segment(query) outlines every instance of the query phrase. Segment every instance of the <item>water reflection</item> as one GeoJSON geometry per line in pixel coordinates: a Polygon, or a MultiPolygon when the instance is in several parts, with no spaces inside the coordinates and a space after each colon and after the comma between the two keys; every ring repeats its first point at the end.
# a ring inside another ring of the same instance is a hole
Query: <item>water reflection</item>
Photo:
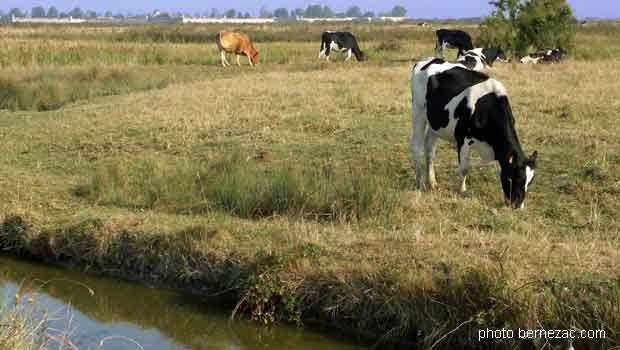
{"type": "Polygon", "coordinates": [[[363,349],[363,346],[325,334],[289,326],[267,328],[242,320],[230,321],[228,311],[220,307],[200,302],[194,298],[186,297],[170,292],[147,288],[115,280],[95,277],[4,257],[0,257],[0,302],[13,301],[18,291],[22,294],[37,290],[35,297],[37,304],[43,304],[52,313],[62,316],[63,320],[53,322],[52,327],[63,329],[67,316],[72,317],[72,338],[80,350],[99,349],[100,340],[110,337],[104,344],[104,349],[128,349],[139,348],[123,338],[136,340],[145,350],[178,350],[218,349],[235,350],[271,349],[311,350],[318,349],[336,350],[363,349]],[[93,290],[93,294],[86,288],[70,281],[79,281],[93,290]],[[41,288],[42,281],[51,281],[41,288]]]}

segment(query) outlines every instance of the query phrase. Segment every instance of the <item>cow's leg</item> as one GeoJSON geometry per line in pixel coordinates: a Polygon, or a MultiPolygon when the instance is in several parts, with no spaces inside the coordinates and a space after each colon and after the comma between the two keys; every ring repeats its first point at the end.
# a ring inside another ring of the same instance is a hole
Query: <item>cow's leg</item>
{"type": "Polygon", "coordinates": [[[221,61],[223,67],[229,66],[230,65],[227,60],[226,58],[225,51],[221,50],[223,51],[220,51],[221,61]]]}
{"type": "Polygon", "coordinates": [[[415,167],[416,179],[416,185],[418,190],[424,189],[423,179],[424,157],[424,144],[427,125],[425,108],[423,107],[416,106],[415,101],[412,110],[412,119],[413,133],[410,145],[413,157],[415,167]]]}
{"type": "Polygon", "coordinates": [[[435,190],[437,186],[434,167],[434,161],[436,153],[437,138],[436,134],[429,129],[426,133],[425,144],[425,151],[427,167],[427,177],[429,185],[431,190],[435,190]]]}
{"type": "Polygon", "coordinates": [[[444,59],[444,52],[447,46],[447,43],[445,42],[441,42],[443,43],[438,42],[436,48],[436,57],[439,58],[444,59]]]}
{"type": "Polygon", "coordinates": [[[240,55],[238,54],[236,54],[236,61],[238,66],[241,66],[240,59],[240,55]]]}
{"type": "Polygon", "coordinates": [[[352,49],[348,49],[347,54],[347,59],[346,57],[345,62],[349,60],[350,58],[351,60],[352,54],[352,49]]]}
{"type": "Polygon", "coordinates": [[[462,143],[458,146],[459,166],[460,187],[459,191],[463,193],[467,190],[466,184],[466,179],[469,167],[469,145],[466,143],[462,143]]]}
{"type": "Polygon", "coordinates": [[[254,64],[253,63],[250,55],[246,56],[248,57],[249,65],[252,67],[254,67],[254,64]]]}

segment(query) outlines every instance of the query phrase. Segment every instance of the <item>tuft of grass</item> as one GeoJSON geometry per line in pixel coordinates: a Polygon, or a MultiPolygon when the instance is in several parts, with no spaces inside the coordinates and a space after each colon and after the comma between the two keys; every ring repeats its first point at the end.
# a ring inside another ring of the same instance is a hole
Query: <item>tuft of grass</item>
{"type": "Polygon", "coordinates": [[[244,218],[257,218],[284,215],[334,221],[357,221],[365,218],[387,216],[397,203],[397,196],[392,184],[385,177],[372,173],[356,176],[353,171],[344,171],[339,174],[331,169],[317,169],[258,163],[232,158],[210,164],[197,164],[189,160],[169,163],[154,159],[122,161],[105,164],[96,168],[87,183],[74,189],[76,194],[85,196],[102,205],[172,211],[216,209],[244,218]]]}

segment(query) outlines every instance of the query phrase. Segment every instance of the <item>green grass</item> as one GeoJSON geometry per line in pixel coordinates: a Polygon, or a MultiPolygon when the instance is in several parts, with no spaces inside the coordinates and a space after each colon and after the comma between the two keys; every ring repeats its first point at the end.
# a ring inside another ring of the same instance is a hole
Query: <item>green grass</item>
{"type": "Polygon", "coordinates": [[[25,74],[13,74],[12,76],[0,78],[0,109],[19,110],[31,110],[44,111],[58,109],[69,103],[87,99],[94,97],[124,94],[131,92],[165,87],[171,82],[167,76],[154,76],[148,72],[140,72],[135,70],[93,67],[85,69],[69,69],[49,71],[31,72],[25,74]]]}
{"type": "Polygon", "coordinates": [[[389,217],[391,211],[397,204],[396,189],[383,174],[365,174],[356,178],[353,170],[339,173],[328,167],[318,170],[310,168],[295,168],[281,164],[260,164],[255,160],[245,160],[236,157],[210,162],[213,164],[198,164],[190,159],[168,163],[156,159],[138,160],[117,160],[97,168],[87,184],[76,187],[75,193],[101,205],[208,215],[210,210],[219,210],[244,218],[256,218],[286,215],[320,220],[341,221],[359,220],[372,217],[389,217]]]}

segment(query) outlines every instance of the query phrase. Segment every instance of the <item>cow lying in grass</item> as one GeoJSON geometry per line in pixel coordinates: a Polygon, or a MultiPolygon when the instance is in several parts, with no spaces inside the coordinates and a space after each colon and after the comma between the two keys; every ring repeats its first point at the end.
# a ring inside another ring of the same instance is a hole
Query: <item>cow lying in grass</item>
{"type": "Polygon", "coordinates": [[[567,53],[566,49],[561,48],[557,48],[559,49],[545,50],[539,51],[521,58],[520,62],[526,64],[533,64],[544,63],[548,64],[552,63],[556,63],[562,60],[562,59],[567,53]]]}
{"type": "Polygon", "coordinates": [[[431,189],[436,187],[434,164],[437,139],[441,138],[455,143],[459,162],[460,192],[466,191],[466,176],[468,172],[470,148],[476,149],[484,162],[497,161],[501,169],[500,179],[506,201],[514,208],[523,208],[526,194],[534,178],[537,156],[536,151],[529,158],[523,153],[515,128],[515,122],[504,85],[482,73],[470,70],[460,64],[452,64],[437,58],[430,58],[416,64],[411,75],[413,136],[411,142],[411,147],[415,162],[417,187],[422,188],[422,165],[425,157],[427,168],[427,179],[431,189]]]}
{"type": "Polygon", "coordinates": [[[472,70],[479,71],[486,69],[491,68],[496,61],[508,62],[507,58],[502,50],[498,48],[477,48],[472,50],[466,51],[462,56],[458,58],[457,62],[462,64],[468,68],[472,70]]]}
{"type": "Polygon", "coordinates": [[[248,57],[250,66],[253,66],[259,63],[259,53],[253,46],[250,39],[245,33],[221,31],[216,35],[216,42],[220,53],[222,66],[230,66],[230,63],[226,59],[226,53],[235,53],[237,61],[237,65],[240,66],[240,55],[244,55],[248,57]]]}

